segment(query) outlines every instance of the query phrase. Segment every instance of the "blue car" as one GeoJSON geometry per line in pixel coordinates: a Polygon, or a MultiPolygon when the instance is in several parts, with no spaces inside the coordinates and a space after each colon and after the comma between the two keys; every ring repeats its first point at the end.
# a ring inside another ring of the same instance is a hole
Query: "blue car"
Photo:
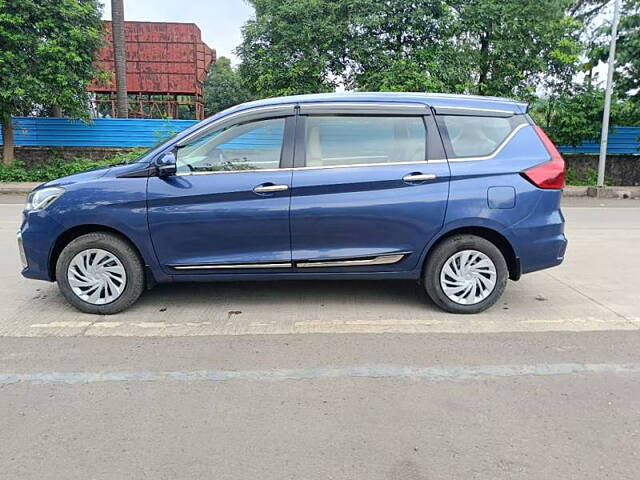
{"type": "Polygon", "coordinates": [[[84,313],[114,314],[132,305],[145,289],[160,283],[173,282],[301,279],[412,279],[421,283],[434,304],[451,313],[480,313],[497,302],[510,279],[562,263],[567,243],[560,203],[564,180],[564,161],[545,133],[530,120],[526,104],[502,98],[408,93],[351,93],[283,97],[237,105],[193,126],[145,153],[135,162],[81,173],[46,183],[30,193],[18,238],[26,277],[57,282],[65,299],[84,313]]]}

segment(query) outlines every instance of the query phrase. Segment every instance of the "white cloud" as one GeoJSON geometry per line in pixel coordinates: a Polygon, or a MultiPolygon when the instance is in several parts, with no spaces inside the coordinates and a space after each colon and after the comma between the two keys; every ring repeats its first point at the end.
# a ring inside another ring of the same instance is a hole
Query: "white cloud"
{"type": "MultiPolygon", "coordinates": [[[[248,19],[254,15],[253,7],[243,0],[124,0],[125,12],[125,20],[140,21],[196,23],[202,32],[202,38],[205,43],[217,51],[218,56],[230,57],[235,64],[238,58],[231,51],[242,42],[241,27],[248,19]]],[[[103,0],[103,18],[109,20],[111,16],[110,0],[103,0]]]]}

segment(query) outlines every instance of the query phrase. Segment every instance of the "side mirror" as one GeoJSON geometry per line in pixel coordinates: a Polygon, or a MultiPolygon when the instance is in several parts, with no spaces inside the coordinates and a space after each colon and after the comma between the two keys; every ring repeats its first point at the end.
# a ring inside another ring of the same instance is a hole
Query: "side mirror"
{"type": "Polygon", "coordinates": [[[169,151],[156,158],[155,162],[156,172],[159,177],[166,177],[170,176],[175,175],[177,171],[176,160],[176,156],[174,151],[169,151]]]}

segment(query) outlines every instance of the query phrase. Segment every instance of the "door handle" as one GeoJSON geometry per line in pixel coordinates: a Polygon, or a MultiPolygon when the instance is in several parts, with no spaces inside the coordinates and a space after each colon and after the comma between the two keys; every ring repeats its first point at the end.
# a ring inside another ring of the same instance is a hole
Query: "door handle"
{"type": "Polygon", "coordinates": [[[258,194],[265,194],[279,192],[288,190],[289,186],[285,184],[264,184],[254,187],[253,191],[258,194]]]}
{"type": "Polygon", "coordinates": [[[413,173],[404,176],[403,179],[404,182],[420,182],[432,180],[436,179],[438,177],[434,174],[429,174],[413,173]]]}

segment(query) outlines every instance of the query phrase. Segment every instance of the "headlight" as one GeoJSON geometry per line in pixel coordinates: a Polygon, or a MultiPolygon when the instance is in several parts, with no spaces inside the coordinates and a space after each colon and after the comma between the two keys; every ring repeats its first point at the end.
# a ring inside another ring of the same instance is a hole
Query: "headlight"
{"type": "Polygon", "coordinates": [[[27,203],[24,209],[29,211],[36,210],[42,210],[48,207],[64,193],[64,189],[59,187],[47,187],[49,188],[44,188],[31,193],[27,198],[27,203]]]}

